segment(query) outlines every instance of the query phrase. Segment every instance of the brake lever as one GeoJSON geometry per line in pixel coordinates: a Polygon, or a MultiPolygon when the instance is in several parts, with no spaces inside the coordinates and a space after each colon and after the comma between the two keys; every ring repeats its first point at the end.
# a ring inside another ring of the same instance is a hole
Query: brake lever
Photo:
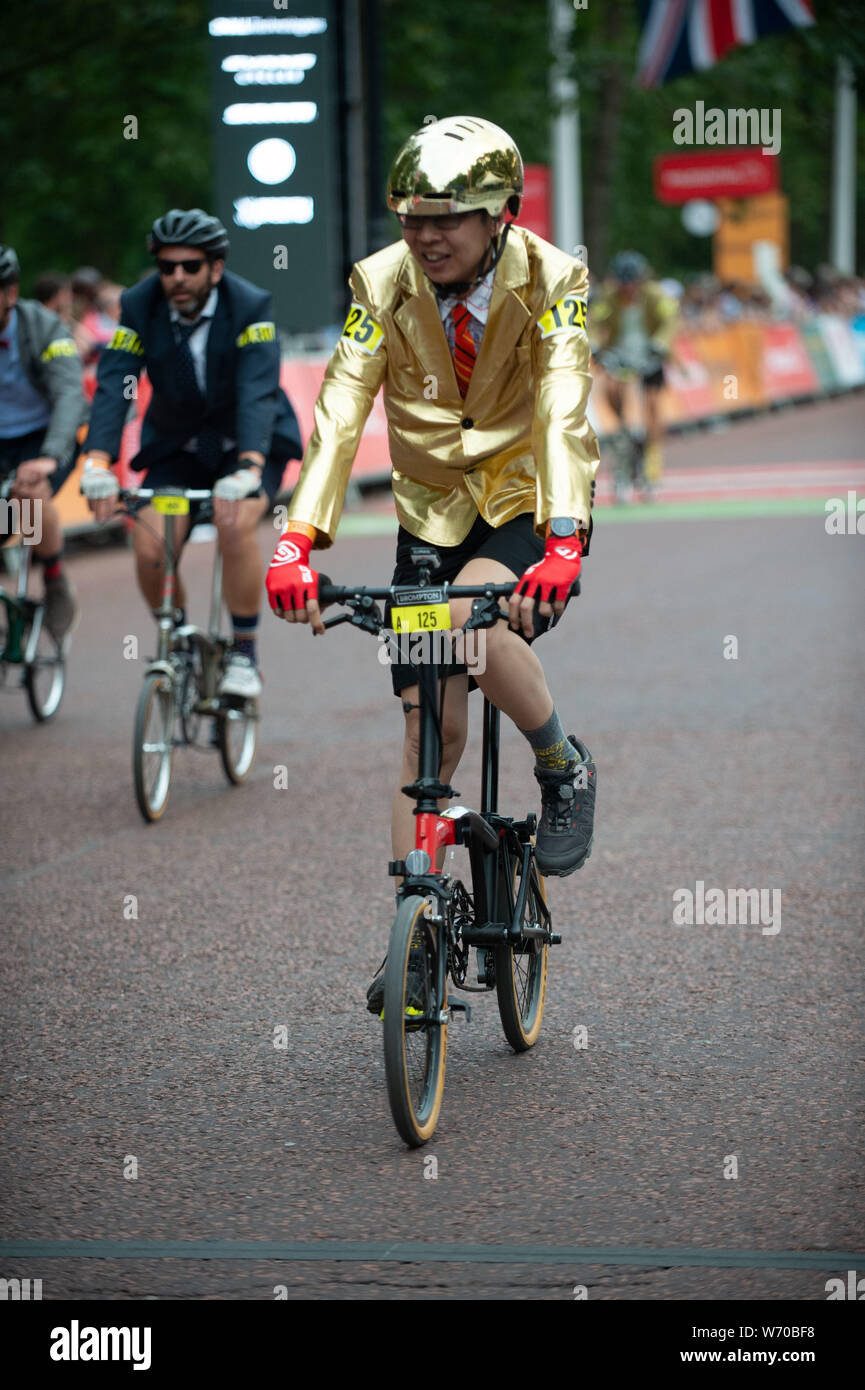
{"type": "Polygon", "coordinates": [[[350,620],[352,624],[371,634],[376,635],[382,630],[383,624],[383,619],[376,609],[375,614],[367,613],[362,614],[358,613],[354,614],[350,620]]]}
{"type": "Polygon", "coordinates": [[[373,600],[353,599],[347,601],[352,608],[362,607],[364,611],[344,612],[333,618],[324,620],[323,624],[324,628],[329,628],[346,622],[374,635],[378,634],[382,629],[384,622],[383,617],[373,600]]]}
{"type": "Polygon", "coordinates": [[[463,626],[463,631],[493,627],[499,618],[507,620],[508,615],[499,608],[498,600],[493,596],[473,600],[472,607],[472,615],[463,626]]]}

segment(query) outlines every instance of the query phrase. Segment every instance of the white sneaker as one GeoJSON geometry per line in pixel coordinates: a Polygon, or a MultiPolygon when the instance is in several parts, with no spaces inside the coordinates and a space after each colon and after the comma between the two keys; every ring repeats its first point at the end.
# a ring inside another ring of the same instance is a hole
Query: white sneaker
{"type": "Polygon", "coordinates": [[[262,682],[255,664],[244,654],[234,651],[228,652],[226,668],[219,686],[218,694],[231,696],[244,699],[256,699],[262,694],[262,682]]]}

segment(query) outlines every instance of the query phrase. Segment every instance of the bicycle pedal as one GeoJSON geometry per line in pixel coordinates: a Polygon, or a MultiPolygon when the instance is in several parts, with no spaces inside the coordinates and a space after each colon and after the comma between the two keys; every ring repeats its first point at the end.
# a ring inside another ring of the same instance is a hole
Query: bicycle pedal
{"type": "Polygon", "coordinates": [[[471,1022],[471,1017],[472,1009],[471,1005],[463,1001],[451,1000],[448,1005],[451,1012],[459,1012],[464,1013],[467,1022],[471,1022]]]}
{"type": "Polygon", "coordinates": [[[558,933],[550,933],[550,945],[556,945],[561,944],[563,939],[562,935],[558,933]]]}

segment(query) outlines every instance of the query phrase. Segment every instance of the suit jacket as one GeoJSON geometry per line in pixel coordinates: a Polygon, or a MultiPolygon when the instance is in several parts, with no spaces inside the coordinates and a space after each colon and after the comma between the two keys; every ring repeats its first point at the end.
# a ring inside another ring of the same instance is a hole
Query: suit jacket
{"type": "Polygon", "coordinates": [[[464,539],[479,514],[495,528],[524,512],[533,513],[539,534],[552,516],[573,516],[582,528],[589,528],[594,479],[599,465],[598,442],[585,414],[591,381],[584,313],[589,274],[584,266],[526,230],[513,226],[495,273],[489,315],[466,398],[461,398],[434,291],[402,241],[356,264],[349,281],[355,299],[346,326],[329,363],[315,410],[315,423],[290,509],[291,518],[317,527],[316,546],[332,545],[361,431],[378,390],[383,385],[396,506],[400,521],[411,533],[434,544],[455,545],[464,539]]]}
{"type": "Polygon", "coordinates": [[[141,450],[133,465],[141,469],[178,450],[205,426],[237,441],[237,451],[255,450],[269,456],[273,439],[285,459],[302,456],[297,420],[286,395],[279,386],[280,350],[268,293],[226,270],[217,287],[217,304],[209,332],[206,353],[206,395],[191,401],[182,395],[175,378],[177,358],[176,342],[168,305],[156,273],[121,296],[121,324],[99,358],[97,390],[93,401],[87,447],[118,456],[129,400],[128,384],[146,367],[154,392],[142,425],[141,450]]]}
{"type": "Polygon", "coordinates": [[[69,330],[60,318],[37,301],[19,300],[17,304],[18,340],[21,363],[36,390],[45,397],[51,408],[51,416],[41,448],[42,456],[55,458],[61,464],[73,457],[77,431],[87,416],[87,404],[82,389],[82,364],[77,348],[69,330]]]}

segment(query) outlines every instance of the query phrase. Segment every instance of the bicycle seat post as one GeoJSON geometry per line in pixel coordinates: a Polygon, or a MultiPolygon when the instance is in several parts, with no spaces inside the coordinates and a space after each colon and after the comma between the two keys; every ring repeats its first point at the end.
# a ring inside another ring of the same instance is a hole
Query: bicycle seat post
{"type": "Polygon", "coordinates": [[[19,548],[20,552],[17,570],[17,579],[16,592],[17,598],[21,600],[26,599],[31,561],[31,548],[22,537],[19,548]]]}

